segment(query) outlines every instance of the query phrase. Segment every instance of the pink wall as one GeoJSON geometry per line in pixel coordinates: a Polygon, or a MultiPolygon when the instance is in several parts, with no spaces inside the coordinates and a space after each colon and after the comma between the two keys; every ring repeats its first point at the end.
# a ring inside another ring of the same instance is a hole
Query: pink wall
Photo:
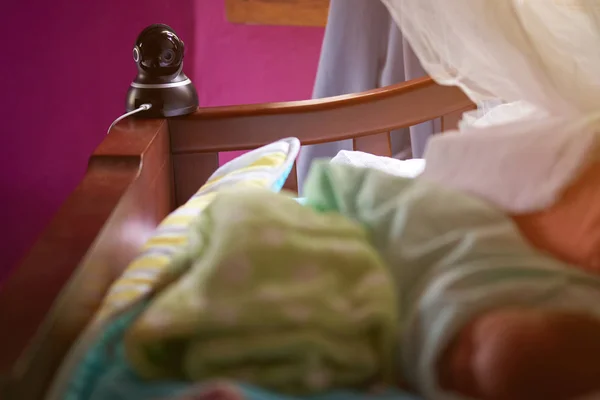
{"type": "MultiPolygon", "coordinates": [[[[323,28],[299,27],[281,27],[231,24],[226,22],[223,0],[196,1],[195,21],[196,37],[196,45],[194,53],[195,70],[194,79],[199,92],[201,106],[213,106],[307,99],[311,96],[323,34],[323,28]]],[[[240,152],[221,154],[221,163],[230,159],[240,152]]]]}
{"type": "Polygon", "coordinates": [[[3,233],[0,248],[3,261],[0,265],[0,279],[15,265],[84,174],[89,155],[100,142],[112,120],[123,112],[126,89],[136,72],[130,52],[137,35],[144,26],[156,22],[171,23],[185,38],[193,38],[192,0],[169,1],[161,0],[113,0],[91,1],[54,0],[50,1],[10,1],[2,6],[0,36],[3,40],[0,74],[2,78],[2,141],[0,161],[0,186],[2,190],[0,217],[3,233]]]}
{"type": "Polygon", "coordinates": [[[322,33],[322,29],[245,26],[234,26],[224,21],[223,0],[115,0],[87,1],[55,0],[51,1],[11,1],[3,5],[0,34],[4,41],[0,74],[3,79],[0,160],[0,220],[2,224],[0,279],[16,264],[82,177],[90,154],[102,139],[111,121],[124,110],[125,91],[136,72],[131,57],[131,49],[138,32],[149,23],[162,22],[172,25],[188,45],[186,71],[197,85],[203,106],[306,98],[310,95],[322,33]]]}

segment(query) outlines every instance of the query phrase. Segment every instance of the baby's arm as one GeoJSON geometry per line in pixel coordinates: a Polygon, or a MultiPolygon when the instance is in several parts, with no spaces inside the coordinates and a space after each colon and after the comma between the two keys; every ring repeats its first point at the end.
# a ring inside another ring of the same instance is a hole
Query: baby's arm
{"type": "Polygon", "coordinates": [[[600,392],[600,320],[584,314],[530,309],[507,308],[486,313],[476,318],[461,331],[442,354],[438,367],[441,386],[445,389],[485,400],[565,400],[600,392]]]}

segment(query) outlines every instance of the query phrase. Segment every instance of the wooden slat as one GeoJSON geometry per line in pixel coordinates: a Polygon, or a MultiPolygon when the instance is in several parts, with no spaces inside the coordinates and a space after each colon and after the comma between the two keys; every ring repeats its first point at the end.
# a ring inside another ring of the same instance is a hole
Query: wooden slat
{"type": "Polygon", "coordinates": [[[473,104],[470,106],[465,108],[442,116],[441,121],[441,128],[442,132],[458,129],[458,126],[463,114],[468,111],[472,110],[476,108],[473,104]]]}
{"type": "Polygon", "coordinates": [[[326,26],[329,6],[329,0],[225,0],[227,20],[234,23],[269,25],[308,26],[317,26],[321,27],[326,26]]]}
{"type": "Polygon", "coordinates": [[[298,192],[298,188],[297,173],[296,163],[294,163],[292,170],[285,183],[284,188],[285,189],[296,193],[298,192]]]}
{"type": "Polygon", "coordinates": [[[391,157],[392,155],[392,150],[390,134],[389,132],[386,132],[368,136],[353,138],[353,147],[355,151],[360,151],[380,156],[391,157]]]}
{"type": "Polygon", "coordinates": [[[363,93],[322,99],[293,102],[209,108],[201,108],[192,115],[170,119],[169,126],[173,153],[221,152],[256,148],[288,136],[298,137],[303,144],[314,144],[355,138],[415,125],[470,107],[472,103],[459,88],[438,85],[429,78],[424,78],[363,93]]]}
{"type": "Polygon", "coordinates": [[[175,192],[176,204],[180,205],[186,202],[207,180],[210,176],[219,166],[218,153],[196,153],[194,154],[182,154],[173,156],[173,160],[175,175],[175,192]]]}

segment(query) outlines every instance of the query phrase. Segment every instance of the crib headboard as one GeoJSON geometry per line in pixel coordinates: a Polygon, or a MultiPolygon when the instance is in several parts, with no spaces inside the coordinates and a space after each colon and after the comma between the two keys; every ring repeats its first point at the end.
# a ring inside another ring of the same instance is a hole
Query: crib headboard
{"type": "MultiPolygon", "coordinates": [[[[24,400],[41,398],[66,352],[98,307],[106,290],[131,260],[162,218],[191,195],[217,167],[219,152],[255,148],[283,137],[296,136],[306,145],[352,138],[355,149],[381,155],[391,155],[389,131],[438,118],[442,118],[442,130],[454,128],[461,114],[475,107],[458,88],[439,86],[427,77],[405,83],[359,94],[316,100],[201,109],[189,116],[165,120],[127,119],[116,125],[90,158],[87,173],[8,281],[0,289],[0,325],[3,329],[3,350],[0,354],[0,397],[24,400]]],[[[285,185],[292,190],[296,187],[295,171],[285,185]]]]}

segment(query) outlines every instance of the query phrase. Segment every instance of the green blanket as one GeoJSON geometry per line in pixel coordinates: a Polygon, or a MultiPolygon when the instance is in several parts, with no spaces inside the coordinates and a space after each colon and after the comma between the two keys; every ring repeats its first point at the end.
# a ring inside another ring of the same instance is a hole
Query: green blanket
{"type": "Polygon", "coordinates": [[[151,378],[182,377],[194,380],[229,377],[286,393],[311,392],[337,387],[353,387],[403,377],[427,398],[444,398],[438,385],[436,363],[450,340],[474,316],[494,308],[520,306],[589,308],[595,304],[600,282],[533,249],[520,234],[511,219],[491,205],[475,197],[422,180],[395,177],[379,171],[343,165],[319,164],[313,167],[306,187],[306,208],[284,196],[258,191],[220,195],[193,230],[195,243],[172,268],[173,282],[161,291],[128,334],[126,346],[129,358],[140,375],[151,378]]]}
{"type": "Polygon", "coordinates": [[[399,333],[398,337],[403,378],[426,399],[456,399],[454,394],[445,392],[439,387],[437,364],[446,347],[460,330],[476,316],[494,309],[502,308],[527,307],[578,310],[599,315],[600,279],[571,267],[535,249],[525,240],[512,220],[493,205],[474,196],[430,182],[422,178],[410,179],[395,177],[373,169],[363,169],[342,165],[319,164],[314,167],[305,189],[308,206],[323,212],[338,212],[356,221],[369,230],[372,244],[391,269],[398,301],[399,333]]]}
{"type": "Polygon", "coordinates": [[[192,226],[190,245],[185,252],[170,268],[172,278],[151,301],[149,306],[127,332],[125,342],[126,356],[136,371],[146,379],[186,379],[197,381],[219,378],[229,378],[285,393],[307,393],[330,389],[392,382],[397,331],[397,301],[389,270],[369,242],[368,234],[360,225],[336,213],[318,213],[284,195],[256,189],[221,193],[192,226]]]}

